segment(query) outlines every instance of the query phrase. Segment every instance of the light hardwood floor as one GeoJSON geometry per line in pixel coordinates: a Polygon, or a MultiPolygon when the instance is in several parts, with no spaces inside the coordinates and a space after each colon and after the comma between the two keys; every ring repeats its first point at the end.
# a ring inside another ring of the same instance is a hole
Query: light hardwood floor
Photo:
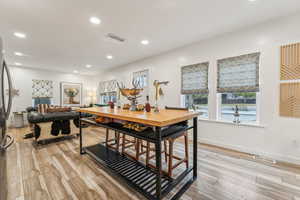
{"type": "MultiPolygon", "coordinates": [[[[9,130],[10,134],[14,136],[16,141],[6,152],[6,159],[0,156],[1,162],[0,169],[3,172],[0,181],[0,199],[15,200],[48,200],[46,199],[58,200],[76,199],[81,200],[89,199],[106,200],[116,200],[145,199],[132,190],[115,177],[113,177],[100,166],[95,163],[88,155],[80,156],[78,146],[78,138],[71,139],[36,147],[32,144],[32,140],[22,140],[23,133],[29,132],[27,128],[22,129],[13,129],[9,130]]],[[[261,161],[253,162],[249,156],[236,152],[231,152],[224,149],[199,144],[198,159],[198,172],[199,178],[183,196],[182,199],[187,200],[193,199],[208,200],[269,200],[273,199],[280,200],[296,200],[300,199],[300,176],[299,169],[293,166],[287,166],[279,164],[265,163],[261,161]]],[[[85,145],[89,144],[93,144],[103,140],[105,135],[103,130],[91,127],[84,131],[85,136],[85,145]]],[[[183,147],[183,143],[176,143],[175,148],[177,154],[182,154],[183,147]]]]}

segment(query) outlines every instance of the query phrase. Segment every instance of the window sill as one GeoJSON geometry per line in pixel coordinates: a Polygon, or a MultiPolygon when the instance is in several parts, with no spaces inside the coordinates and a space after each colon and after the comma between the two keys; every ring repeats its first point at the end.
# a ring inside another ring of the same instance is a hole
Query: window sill
{"type": "Polygon", "coordinates": [[[237,124],[232,122],[219,120],[214,120],[202,118],[198,118],[199,121],[207,122],[212,123],[217,123],[230,125],[235,126],[249,127],[264,128],[265,128],[265,126],[260,124],[252,123],[254,124],[242,123],[237,124]]]}

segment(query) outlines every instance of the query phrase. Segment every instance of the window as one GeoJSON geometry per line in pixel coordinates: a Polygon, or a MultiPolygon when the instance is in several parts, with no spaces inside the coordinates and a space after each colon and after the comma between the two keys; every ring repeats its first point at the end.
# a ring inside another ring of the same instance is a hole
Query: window
{"type": "Polygon", "coordinates": [[[149,70],[141,70],[143,71],[134,72],[133,75],[133,79],[139,81],[141,89],[142,88],[147,88],[149,84],[149,70]]]}
{"type": "Polygon", "coordinates": [[[141,70],[143,71],[138,71],[133,73],[133,80],[135,80],[139,81],[140,87],[143,88],[143,94],[145,95],[149,95],[149,70],[141,70]]]}
{"type": "Polygon", "coordinates": [[[200,117],[207,118],[208,118],[208,94],[186,94],[188,95],[184,95],[185,99],[185,107],[196,110],[200,112],[202,112],[201,113],[200,117]]]}
{"type": "Polygon", "coordinates": [[[181,72],[182,75],[181,80],[181,94],[184,95],[184,101],[185,107],[191,108],[201,112],[201,117],[206,118],[208,118],[208,68],[209,64],[210,63],[206,62],[204,63],[196,64],[182,67],[181,72]]]}
{"type": "Polygon", "coordinates": [[[257,98],[259,94],[259,63],[260,53],[254,53],[235,57],[218,60],[218,82],[217,91],[219,94],[218,119],[227,121],[247,123],[252,123],[258,121],[257,112],[257,98]]]}
{"type": "Polygon", "coordinates": [[[253,92],[242,92],[238,93],[222,93],[221,96],[221,120],[229,121],[233,122],[235,120],[234,118],[234,114],[237,106],[239,113],[239,121],[245,123],[252,123],[257,121],[257,109],[256,104],[257,100],[257,93],[253,92]]]}
{"type": "Polygon", "coordinates": [[[117,99],[117,81],[115,80],[109,80],[111,81],[106,81],[100,82],[98,88],[98,92],[100,96],[100,103],[103,104],[107,104],[111,101],[115,103],[117,99]]]}
{"type": "Polygon", "coordinates": [[[100,96],[100,103],[103,104],[109,104],[107,103],[112,102],[116,103],[116,100],[117,92],[108,92],[106,93],[101,93],[100,96]]]}

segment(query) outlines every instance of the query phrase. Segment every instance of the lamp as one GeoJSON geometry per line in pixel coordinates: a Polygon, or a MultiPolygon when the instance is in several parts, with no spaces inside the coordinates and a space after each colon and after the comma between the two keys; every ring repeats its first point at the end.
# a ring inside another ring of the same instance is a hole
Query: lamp
{"type": "Polygon", "coordinates": [[[95,90],[89,90],[87,93],[87,95],[90,101],[90,105],[93,105],[94,104],[96,100],[96,95],[97,97],[96,92],[95,90]]]}

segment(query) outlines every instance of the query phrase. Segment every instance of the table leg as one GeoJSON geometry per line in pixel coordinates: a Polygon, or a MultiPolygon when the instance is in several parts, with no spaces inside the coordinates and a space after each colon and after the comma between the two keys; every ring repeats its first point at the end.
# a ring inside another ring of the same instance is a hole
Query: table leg
{"type": "Polygon", "coordinates": [[[84,154],[86,152],[83,151],[82,144],[82,125],[81,118],[82,116],[80,111],[79,113],[79,133],[80,147],[80,154],[84,154]]]}
{"type": "Polygon", "coordinates": [[[161,141],[162,143],[161,134],[161,129],[160,127],[156,127],[156,132],[157,140],[155,144],[156,162],[156,168],[157,172],[156,179],[156,195],[157,199],[161,199],[161,167],[162,169],[161,162],[161,141]]]}
{"type": "Polygon", "coordinates": [[[198,148],[196,147],[198,147],[197,142],[197,133],[198,129],[197,128],[198,122],[198,118],[196,117],[194,118],[193,119],[193,175],[194,181],[197,177],[197,155],[198,151],[197,153],[198,148]]]}
{"type": "Polygon", "coordinates": [[[107,149],[109,145],[109,143],[108,145],[109,135],[109,130],[110,129],[106,128],[106,140],[105,141],[107,149]]]}

